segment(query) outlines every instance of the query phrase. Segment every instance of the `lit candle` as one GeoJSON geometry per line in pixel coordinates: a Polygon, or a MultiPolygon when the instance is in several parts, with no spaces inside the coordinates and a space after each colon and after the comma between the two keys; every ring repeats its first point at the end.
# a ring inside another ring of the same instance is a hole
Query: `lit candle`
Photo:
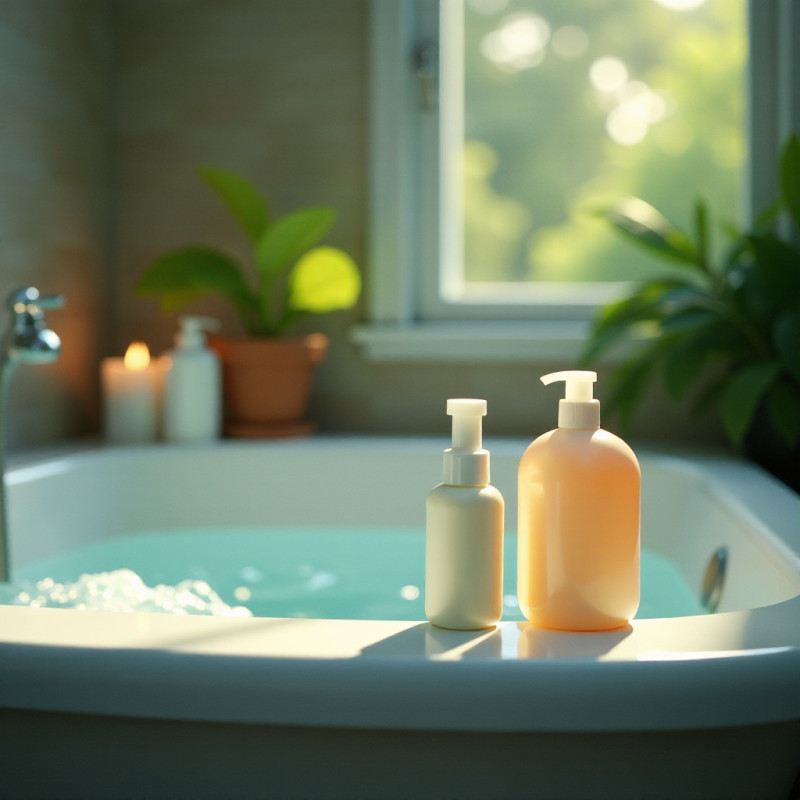
{"type": "Polygon", "coordinates": [[[147,345],[141,342],[133,342],[128,348],[124,358],[106,358],[101,365],[101,376],[103,393],[106,437],[110,442],[127,443],[154,441],[157,437],[158,429],[159,394],[161,381],[161,370],[158,364],[152,363],[147,345]]]}

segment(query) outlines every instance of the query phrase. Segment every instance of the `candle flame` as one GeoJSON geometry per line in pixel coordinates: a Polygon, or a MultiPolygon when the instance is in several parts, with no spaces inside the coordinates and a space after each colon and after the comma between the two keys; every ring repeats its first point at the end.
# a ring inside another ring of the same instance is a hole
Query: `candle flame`
{"type": "Polygon", "coordinates": [[[140,371],[146,369],[150,363],[150,356],[148,346],[143,342],[132,342],[127,349],[124,358],[124,364],[127,369],[134,371],[140,371]]]}

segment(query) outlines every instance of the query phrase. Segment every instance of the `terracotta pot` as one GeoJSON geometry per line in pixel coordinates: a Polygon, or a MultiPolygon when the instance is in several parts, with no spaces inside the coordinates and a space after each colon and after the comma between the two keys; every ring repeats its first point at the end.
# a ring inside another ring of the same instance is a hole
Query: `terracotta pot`
{"type": "Polygon", "coordinates": [[[308,435],[316,426],[305,418],[313,382],[314,369],[324,360],[328,346],[328,338],[322,334],[311,334],[303,337],[271,338],[239,338],[209,337],[209,345],[219,354],[222,364],[224,420],[224,434],[233,437],[278,437],[308,435]]]}

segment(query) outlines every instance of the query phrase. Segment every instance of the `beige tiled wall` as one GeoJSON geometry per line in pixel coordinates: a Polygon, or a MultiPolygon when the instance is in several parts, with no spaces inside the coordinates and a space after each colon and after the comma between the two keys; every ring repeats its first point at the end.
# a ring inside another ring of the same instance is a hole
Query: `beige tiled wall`
{"type": "MultiPolygon", "coordinates": [[[[17,368],[12,385],[12,410],[9,421],[10,446],[46,441],[91,430],[97,426],[96,367],[99,350],[107,336],[107,303],[109,296],[109,276],[106,249],[109,223],[107,118],[108,5],[102,0],[0,0],[0,301],[17,288],[34,284],[44,293],[62,293],[69,299],[66,309],[50,313],[49,322],[63,339],[63,355],[57,363],[47,366],[17,368]]],[[[0,323],[4,331],[10,318],[3,307],[0,323]]]]}

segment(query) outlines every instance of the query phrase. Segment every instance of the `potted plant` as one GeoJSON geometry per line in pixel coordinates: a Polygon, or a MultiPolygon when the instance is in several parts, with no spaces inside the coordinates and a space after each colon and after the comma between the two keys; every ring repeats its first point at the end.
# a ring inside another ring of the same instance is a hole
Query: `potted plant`
{"type": "Polygon", "coordinates": [[[594,322],[584,357],[588,363],[624,340],[634,339],[633,350],[612,373],[607,408],[618,413],[623,426],[629,423],[648,384],[660,371],[668,394],[678,401],[691,395],[690,411],[696,414],[716,406],[729,441],[796,489],[800,489],[800,247],[800,137],[792,134],[782,149],[779,165],[780,198],[747,232],[728,231],[731,241],[724,256],[714,263],[711,253],[709,214],[703,201],[695,203],[693,235],[686,235],[646,202],[633,197],[600,214],[630,240],[669,261],[676,268],[661,277],[638,284],[628,296],[601,309],[594,322]],[[785,212],[786,230],[777,224],[779,212],[785,212]]]}
{"type": "Polygon", "coordinates": [[[212,337],[209,343],[218,353],[222,362],[225,433],[232,436],[276,436],[307,433],[312,427],[305,417],[314,369],[324,359],[328,344],[327,337],[319,333],[302,336],[287,336],[292,326],[304,316],[351,308],[358,299],[361,284],[359,271],[351,257],[338,248],[318,244],[332,224],[336,212],[325,206],[304,208],[272,220],[265,198],[253,185],[239,175],[217,168],[202,168],[197,173],[241,227],[252,249],[252,264],[249,270],[223,251],[204,245],[189,245],[171,251],[151,262],[134,287],[139,294],[158,297],[166,313],[173,313],[205,295],[216,294],[228,300],[237,313],[245,335],[238,337],[212,337]]]}

